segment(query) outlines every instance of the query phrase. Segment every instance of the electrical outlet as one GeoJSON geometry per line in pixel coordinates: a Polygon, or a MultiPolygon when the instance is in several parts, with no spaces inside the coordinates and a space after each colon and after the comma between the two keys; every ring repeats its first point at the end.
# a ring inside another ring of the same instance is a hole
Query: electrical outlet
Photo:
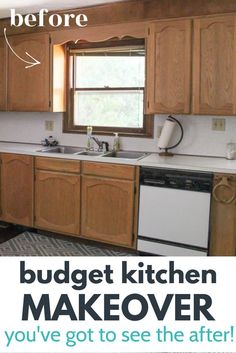
{"type": "Polygon", "coordinates": [[[157,138],[160,138],[163,126],[157,126],[157,138]]]}
{"type": "Polygon", "coordinates": [[[53,131],[54,129],[54,121],[48,120],[46,120],[45,123],[45,130],[48,131],[53,131]]]}
{"type": "Polygon", "coordinates": [[[213,118],[212,121],[212,130],[215,131],[225,131],[225,126],[226,122],[224,118],[213,118]]]}

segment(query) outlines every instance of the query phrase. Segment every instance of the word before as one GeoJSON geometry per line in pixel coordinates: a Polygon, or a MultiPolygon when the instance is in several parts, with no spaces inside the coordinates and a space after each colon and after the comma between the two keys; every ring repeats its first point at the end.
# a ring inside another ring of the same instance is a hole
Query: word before
{"type": "Polygon", "coordinates": [[[88,23],[88,17],[84,14],[80,14],[76,15],[72,13],[73,14],[52,14],[48,15],[48,9],[41,9],[38,15],[32,14],[28,14],[24,16],[16,12],[14,8],[10,10],[11,16],[11,26],[18,27],[25,25],[29,27],[44,27],[47,23],[53,27],[70,27],[72,21],[79,27],[86,27],[88,23]]]}

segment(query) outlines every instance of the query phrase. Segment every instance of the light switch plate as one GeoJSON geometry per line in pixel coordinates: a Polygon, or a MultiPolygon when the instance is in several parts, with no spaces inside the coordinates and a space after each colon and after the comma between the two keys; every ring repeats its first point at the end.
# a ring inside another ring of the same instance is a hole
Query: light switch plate
{"type": "Polygon", "coordinates": [[[226,120],[223,118],[213,118],[212,121],[212,130],[215,131],[225,131],[226,125],[225,127],[226,123],[226,120]]]}
{"type": "Polygon", "coordinates": [[[53,131],[54,129],[54,121],[48,120],[46,120],[45,123],[45,130],[48,131],[53,131]]]}

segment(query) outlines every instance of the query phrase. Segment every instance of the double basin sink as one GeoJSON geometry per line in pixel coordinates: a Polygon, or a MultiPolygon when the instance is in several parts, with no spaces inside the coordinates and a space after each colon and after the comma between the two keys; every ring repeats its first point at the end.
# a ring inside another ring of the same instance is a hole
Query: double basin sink
{"type": "Polygon", "coordinates": [[[125,151],[113,151],[107,152],[89,151],[78,147],[62,146],[57,146],[53,147],[50,147],[39,150],[37,152],[48,153],[69,154],[85,156],[98,157],[108,157],[113,158],[128,159],[137,160],[142,158],[147,155],[146,154],[145,152],[125,151]]]}

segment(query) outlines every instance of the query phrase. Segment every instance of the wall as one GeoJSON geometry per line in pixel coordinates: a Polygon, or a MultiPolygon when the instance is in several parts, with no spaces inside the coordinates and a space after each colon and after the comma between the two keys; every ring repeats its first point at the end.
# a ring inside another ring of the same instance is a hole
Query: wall
{"type": "MultiPolygon", "coordinates": [[[[47,113],[8,113],[0,112],[0,141],[8,141],[34,143],[39,143],[42,139],[51,134],[59,140],[60,144],[82,146],[86,146],[86,136],[75,134],[62,134],[62,115],[58,113],[57,114],[47,113]],[[45,120],[54,120],[54,131],[51,133],[45,132],[45,120]]],[[[211,130],[212,117],[206,116],[178,116],[177,118],[182,122],[185,132],[185,136],[180,146],[174,150],[178,153],[198,155],[221,156],[225,156],[226,143],[230,142],[236,142],[236,117],[225,117],[226,121],[226,132],[216,132],[211,130]]],[[[157,127],[163,125],[166,116],[155,116],[155,138],[151,139],[121,138],[122,149],[130,150],[140,150],[153,152],[157,152],[157,127]]],[[[104,137],[104,139],[112,145],[112,137],[104,137]]],[[[176,131],[176,136],[178,135],[178,131],[176,131]]]]}

